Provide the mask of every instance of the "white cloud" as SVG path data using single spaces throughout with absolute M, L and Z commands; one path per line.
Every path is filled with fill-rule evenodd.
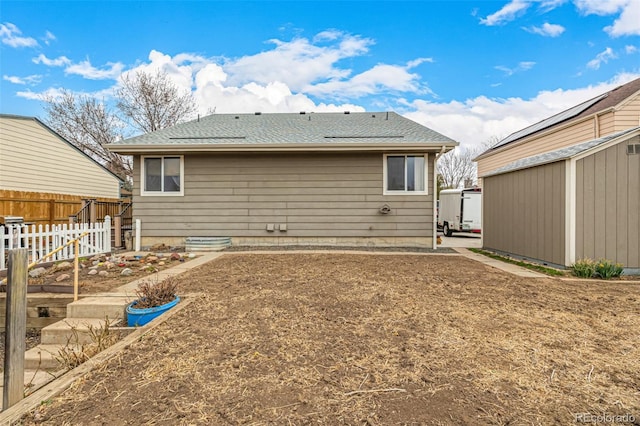
M 297 91 L 319 80 L 329 80 L 346 78 L 352 71 L 338 67 L 337 63 L 342 59 L 360 56 L 367 53 L 373 40 L 334 31 L 328 36 L 326 30 L 321 37 L 316 36 L 317 45 L 304 38 L 299 38 L 286 42 L 278 40 L 270 40 L 276 47 L 270 50 L 228 61 L 224 65 L 225 71 L 229 74 L 229 83 L 238 86 L 251 82 L 256 82 L 264 85 L 274 81 L 283 82 L 293 90 Z M 318 43 L 323 41 L 330 42 L 325 45 Z
M 24 47 L 34 47 L 38 45 L 37 41 L 33 38 L 29 37 L 21 37 L 22 32 L 16 25 L 6 22 L 8 23 L 0 24 L 0 39 L 2 43 L 10 46 L 15 48 Z
M 101 69 L 92 66 L 88 59 L 79 63 L 70 65 L 65 70 L 65 74 L 72 74 L 79 75 L 84 78 L 93 80 L 114 79 L 118 78 L 124 69 L 124 65 L 121 63 L 107 63 L 105 67 Z
M 543 12 L 547 12 L 552 10 L 562 5 L 568 1 L 569 0 L 542 0 L 540 3 L 540 8 Z
M 604 16 L 617 13 L 630 3 L 631 0 L 573 0 L 576 6 L 580 12 L 586 15 L 593 14 Z
M 481 24 L 489 26 L 502 25 L 515 19 L 523 14 L 529 7 L 531 3 L 529 1 L 517 0 L 512 0 L 501 9 L 485 18 L 480 19 Z
M 50 31 L 46 31 L 45 35 L 42 39 L 46 45 L 49 45 L 51 41 L 52 41 L 56 40 L 56 36 L 52 33 Z
M 632 45 L 626 45 L 625 48 L 625 53 L 628 54 L 632 54 L 638 52 L 638 48 L 636 46 Z
M 31 75 L 24 77 L 13 76 L 3 75 L 3 80 L 8 81 L 14 84 L 25 85 L 30 85 L 40 83 L 42 80 L 42 75 Z
M 611 37 L 617 37 L 627 35 L 640 35 L 640 2 L 637 0 L 574 0 L 576 6 L 580 12 L 586 15 L 595 14 L 595 15 L 604 16 L 619 14 L 618 18 L 614 21 L 613 25 L 603 28 Z
M 517 67 L 511 68 L 500 65 L 493 67 L 496 69 L 503 72 L 505 75 L 510 76 L 516 73 L 530 70 L 532 68 L 535 66 L 536 62 L 528 61 L 523 61 L 518 63 Z
M 636 0 L 633 0 L 624 8 L 618 19 L 615 20 L 612 26 L 605 27 L 605 31 L 612 37 L 617 37 L 627 35 L 640 35 L 640 1 Z
M 593 69 L 599 69 L 602 63 L 607 63 L 610 59 L 614 59 L 618 57 L 609 46 L 604 51 L 597 54 L 596 57 L 587 63 L 587 67 Z
M 49 66 L 63 66 L 71 64 L 71 60 L 65 56 L 61 56 L 57 58 L 53 59 L 48 58 L 43 54 L 41 54 L 31 60 L 36 64 L 43 64 Z
M 468 148 L 476 147 L 492 138 L 498 137 L 503 138 L 512 133 L 608 91 L 635 78 L 639 78 L 640 74 L 620 74 L 610 81 L 587 87 L 569 90 L 558 89 L 538 92 L 537 96 L 530 99 L 515 98 L 501 99 L 491 99 L 484 96 L 468 99 L 463 102 L 436 103 L 423 100 L 417 100 L 406 104 L 408 111 L 403 115 L 452 138 Z
M 565 31 L 565 27 L 557 24 L 550 24 L 546 22 L 540 27 L 533 26 L 529 27 L 523 27 L 524 30 L 531 33 L 540 35 L 548 37 L 557 37 L 561 35 Z

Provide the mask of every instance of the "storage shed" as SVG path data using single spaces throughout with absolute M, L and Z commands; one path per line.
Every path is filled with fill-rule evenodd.
M 485 248 L 555 266 L 569 266 L 579 259 L 586 258 L 597 259 L 604 258 L 624 264 L 626 273 L 640 273 L 640 127 L 635 127 L 596 139 L 546 153 L 521 159 L 504 166 L 484 176 L 483 244 Z

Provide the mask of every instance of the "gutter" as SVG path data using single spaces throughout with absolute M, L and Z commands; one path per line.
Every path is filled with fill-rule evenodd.
M 441 145 L 434 143 L 395 143 L 373 144 L 322 143 L 252 144 L 218 144 L 161 144 L 127 145 L 113 144 L 104 146 L 109 150 L 116 153 L 128 155 L 158 153 L 194 153 L 199 152 L 222 153 L 255 152 L 322 152 L 351 151 L 410 152 L 422 152 L 436 149 Z M 442 147 L 455 148 L 454 144 L 446 144 Z

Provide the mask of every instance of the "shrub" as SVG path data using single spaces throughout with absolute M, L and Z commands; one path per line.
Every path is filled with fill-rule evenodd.
M 619 263 L 613 263 L 612 261 L 605 259 L 600 259 L 595 266 L 595 276 L 599 277 L 603 279 L 609 279 L 615 277 L 619 277 L 622 273 L 623 269 L 623 265 Z
M 157 307 L 173 301 L 175 298 L 178 285 L 178 280 L 174 277 L 168 277 L 163 280 L 154 282 L 147 280 L 140 283 L 136 291 L 137 301 L 135 308 L 139 309 Z
M 594 276 L 596 271 L 596 262 L 591 259 L 586 258 L 576 261 L 571 267 L 572 271 L 575 276 L 582 278 L 590 278 Z

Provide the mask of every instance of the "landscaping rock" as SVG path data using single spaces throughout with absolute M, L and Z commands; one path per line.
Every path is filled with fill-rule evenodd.
M 196 254 L 192 253 L 191 252 L 188 256 L 189 259 L 192 259 L 196 257 Z
M 149 263 L 153 263 L 159 260 L 157 256 L 147 256 L 145 260 L 145 261 Z
M 58 263 L 55 267 L 55 271 L 61 271 L 68 270 L 73 268 L 73 264 L 69 262 L 65 261 Z
M 133 270 L 129 268 L 126 268 L 122 270 L 120 275 L 127 276 L 129 276 L 133 274 Z
M 106 261 L 108 262 L 105 262 L 103 266 L 107 269 L 111 269 L 115 267 L 115 264 L 112 262 Z
M 98 272 L 98 275 L 102 277 L 105 277 L 109 275 L 110 274 L 106 271 L 102 271 Z
M 46 273 L 46 269 L 44 267 L 40 267 L 38 268 L 33 269 L 27 274 L 32 278 L 37 278 L 45 274 Z
M 173 253 L 170 255 L 170 259 L 173 260 L 179 260 L 181 259 L 181 255 L 177 253 Z
M 56 282 L 61 282 L 70 278 L 70 275 L 68 274 L 62 274 L 57 277 L 56 278 Z
M 98 273 L 97 269 L 91 269 L 88 273 L 88 275 L 97 275 Z
M 164 266 L 166 263 L 167 262 L 161 261 L 157 264 L 160 266 Z

